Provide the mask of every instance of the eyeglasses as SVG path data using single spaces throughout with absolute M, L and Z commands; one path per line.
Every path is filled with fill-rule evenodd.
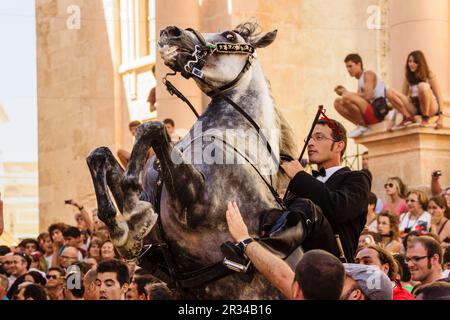
M 389 187 L 389 188 L 393 188 L 394 186 L 394 184 L 392 183 L 388 183 L 384 184 L 384 187 L 385 189 Z
M 317 134 L 313 134 L 311 137 L 314 141 L 319 142 L 325 140 L 330 140 L 334 142 L 338 142 L 337 141 L 331 138 L 326 137 L 322 134 L 318 133 Z M 306 137 L 304 140 L 305 143 L 309 142 L 309 141 Z
M 411 261 L 414 263 L 418 263 L 421 260 L 425 258 L 428 258 L 428 256 L 414 256 L 412 257 L 405 257 L 405 260 L 407 263 Z
M 48 280 L 55 279 L 55 280 L 59 278 L 58 277 L 57 275 L 51 275 L 47 274 L 46 277 Z
M 73 259 L 71 260 L 76 259 L 78 258 L 74 257 L 70 257 L 62 255 L 58 258 L 62 259 L 67 260 Z

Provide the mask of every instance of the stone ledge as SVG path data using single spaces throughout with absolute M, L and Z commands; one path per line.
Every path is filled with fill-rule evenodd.
M 450 118 L 444 117 L 444 127 L 438 130 L 434 129 L 434 122 L 436 117 L 430 118 L 430 125 L 424 127 L 420 127 L 420 117 L 416 117 L 418 122 L 409 126 L 389 132 L 387 129 L 387 120 L 380 123 L 370 126 L 371 130 L 360 136 L 354 139 L 355 143 L 360 144 L 364 144 L 368 142 L 383 140 L 387 140 L 409 135 L 418 134 L 430 134 L 440 136 L 445 135 L 450 137 Z

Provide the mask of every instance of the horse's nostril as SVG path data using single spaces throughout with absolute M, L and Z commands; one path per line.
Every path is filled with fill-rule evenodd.
M 181 31 L 178 27 L 174 26 L 169 26 L 163 31 L 168 35 L 166 36 L 173 37 L 177 37 L 181 36 L 182 32 Z

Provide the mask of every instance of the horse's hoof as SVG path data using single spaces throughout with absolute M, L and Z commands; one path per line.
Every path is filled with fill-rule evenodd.
M 137 258 L 143 247 L 143 240 L 151 231 L 156 223 L 158 215 L 153 212 L 142 212 L 138 214 L 134 215 L 132 219 L 127 222 L 132 226 L 128 233 L 128 238 L 125 244 L 117 248 L 121 254 L 125 259 L 130 260 Z

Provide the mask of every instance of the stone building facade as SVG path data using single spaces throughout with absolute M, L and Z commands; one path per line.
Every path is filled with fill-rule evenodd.
M 363 57 L 366 67 L 377 71 L 389 85 L 399 89 L 407 53 L 415 49 L 423 50 L 440 81 L 446 101 L 450 101 L 450 28 L 449 23 L 450 5 L 448 0 L 278 0 L 36 0 L 37 31 L 39 140 L 39 189 L 40 229 L 44 229 L 52 222 L 71 219 L 72 209 L 64 206 L 64 199 L 74 198 L 91 208 L 95 207 L 95 197 L 85 158 L 93 148 L 104 145 L 115 152 L 120 147 L 131 148 L 132 140 L 127 127 L 128 122 L 133 120 L 173 118 L 179 128 L 189 129 L 195 118 L 182 102 L 169 95 L 161 84 L 161 79 L 168 70 L 163 64 L 156 51 L 155 45 L 160 29 L 168 25 L 213 32 L 229 29 L 244 21 L 256 18 L 265 32 L 278 28 L 277 40 L 269 47 L 258 51 L 258 57 L 270 82 L 274 98 L 301 142 L 306 135 L 318 105 L 324 105 L 329 116 L 336 117 L 333 105 L 335 85 L 341 84 L 352 90 L 356 90 L 356 81 L 348 76 L 342 59 L 350 52 L 358 52 Z M 180 77 L 173 81 L 200 111 L 207 105 L 209 99 L 197 89 L 193 82 Z M 157 83 L 157 112 L 150 113 L 146 101 L 150 88 Z M 385 177 L 384 167 L 374 166 L 377 181 L 375 190 L 379 191 Z M 426 176 L 409 180 L 409 169 L 403 172 L 407 184 L 420 185 L 425 183 Z M 365 148 L 350 141 L 348 154 L 350 158 Z M 443 131 L 443 144 L 448 143 L 448 131 Z M 449 158 L 449 150 L 442 154 L 442 161 Z M 156 65 L 156 79 L 152 76 L 151 67 Z M 450 173 L 444 182 L 450 186 Z

